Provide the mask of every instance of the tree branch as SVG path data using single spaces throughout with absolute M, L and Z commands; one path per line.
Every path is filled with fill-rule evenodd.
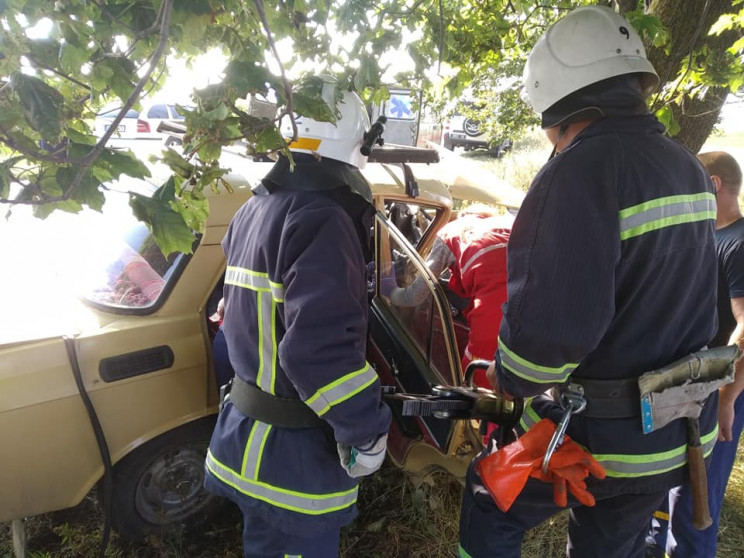
M 41 62 L 36 59 L 30 54 L 26 53 L 25 55 L 28 60 L 32 62 L 36 65 L 41 68 L 52 72 L 56 75 L 73 83 L 91 92 L 91 87 L 84 83 L 60 71 Z
M 278 64 L 280 69 L 281 77 L 285 92 L 287 103 L 283 112 L 290 117 L 293 132 L 292 141 L 296 141 L 298 134 L 297 126 L 293 112 L 292 87 L 286 76 L 285 70 L 277 50 L 267 18 L 262 0 L 253 0 L 264 28 L 272 53 Z
M 71 184 L 65 192 L 60 196 L 45 198 L 45 202 L 63 201 L 69 199 L 80 186 L 83 177 L 97 157 L 102 153 L 108 141 L 117 129 L 119 124 L 140 94 L 155 69 L 157 63 L 163 55 L 167 46 L 169 35 L 169 30 L 173 0 L 163 0 L 161 7 L 163 15 L 160 28 L 160 39 L 158 45 L 151 58 L 150 66 L 145 74 L 139 81 L 119 113 L 112 122 L 109 128 L 90 152 L 81 160 L 79 168 Z

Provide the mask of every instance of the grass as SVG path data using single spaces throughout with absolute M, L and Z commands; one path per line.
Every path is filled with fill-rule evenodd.
M 436 473 L 417 487 L 400 471 L 387 464 L 379 473 L 362 481 L 360 491 L 360 516 L 342 532 L 341 558 L 455 558 L 457 550 L 459 510 L 463 486 L 445 473 Z M 124 541 L 113 534 L 106 555 L 110 558 L 237 558 L 242 557 L 241 520 L 240 511 L 229 503 L 207 525 L 195 532 L 181 532 L 150 538 L 146 543 L 135 544 Z M 94 492 L 74 508 L 28 518 L 27 529 L 30 558 L 85 558 L 97 556 L 102 530 L 100 507 Z M 517 143 L 513 152 L 500 159 L 489 158 L 478 152 L 465 154 L 525 191 L 551 151 L 539 133 Z M 727 491 L 720 524 L 718 558 L 740 558 L 744 545 L 744 444 L 740 443 L 738 456 Z M 562 558 L 565 554 L 567 514 L 563 512 L 527 533 L 522 551 L 523 558 Z M 0 558 L 12 558 L 10 524 L 0 525 Z M 722 139 L 733 147 L 744 147 L 744 133 L 738 137 Z
M 360 492 L 360 514 L 356 521 L 342 532 L 341 558 L 455 558 L 457 549 L 459 509 L 462 491 L 461 485 L 445 473 L 436 473 L 419 486 L 414 486 L 402 472 L 387 463 L 379 473 L 362 481 Z M 110 558 L 235 558 L 241 557 L 241 513 L 231 505 L 227 505 L 212 521 L 198 532 L 172 534 L 161 537 L 152 537 L 147 543 L 135 544 L 126 542 L 113 535 L 106 555 Z M 30 553 L 29 558 L 85 558 L 97 556 L 101 533 L 101 519 L 95 496 L 91 495 L 75 508 L 30 518 L 27 522 Z M 740 444 L 736 463 L 729 485 L 722 512 L 717 558 L 740 558 L 744 542 L 744 445 Z M 522 558 L 561 558 L 565 556 L 567 513 L 562 513 L 527 533 L 522 549 Z M 10 529 L 7 524 L 0 531 L 0 557 L 8 558 L 12 556 Z

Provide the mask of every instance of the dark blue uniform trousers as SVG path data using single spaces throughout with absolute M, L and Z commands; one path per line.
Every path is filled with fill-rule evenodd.
M 460 558 L 520 558 L 524 532 L 564 509 L 554 505 L 552 484 L 530 478 L 523 491 L 506 514 L 500 511 L 482 486 L 471 466 L 468 472 L 460 520 Z M 571 508 L 569 524 L 567 552 L 570 558 L 643 558 L 644 554 L 646 533 L 651 515 L 667 497 L 668 492 L 665 490 L 647 494 L 624 494 L 598 498 L 595 507 L 585 507 L 570 496 L 567 504 Z
M 340 527 L 330 528 L 315 536 L 299 536 L 286 531 L 280 523 L 263 518 L 257 508 L 249 503 L 250 499 L 233 489 L 227 489 L 231 492 L 227 497 L 240 507 L 243 517 L 243 546 L 244 558 L 337 558 L 339 554 Z M 208 490 L 224 493 L 224 486 L 207 474 L 203 483 Z
M 671 521 L 671 532 L 666 543 L 667 554 L 675 558 L 715 558 L 716 554 L 720 513 L 726 488 L 736 457 L 738 442 L 744 428 L 744 392 L 736 399 L 734 422 L 732 432 L 733 440 L 729 442 L 717 442 L 709 460 L 707 470 L 709 506 L 713 524 L 702 532 L 692 527 L 692 508 L 690 491 L 687 485 L 675 489 L 670 492 L 669 504 Z M 658 547 L 664 549 L 663 532 L 656 538 Z
M 244 558 L 334 558 L 338 557 L 340 535 L 340 529 L 328 531 L 316 537 L 301 537 L 283 532 L 268 523 L 258 516 L 244 511 L 243 516 L 243 542 Z

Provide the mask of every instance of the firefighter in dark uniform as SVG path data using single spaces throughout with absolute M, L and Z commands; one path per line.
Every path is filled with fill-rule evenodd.
M 340 529 L 356 517 L 357 477 L 373 473 L 383 464 L 391 415 L 381 398 L 381 385 L 373 368 L 366 362 L 367 304 L 365 256 L 369 251 L 373 210 L 370 187 L 359 171 L 367 161 L 359 151 L 370 122 L 359 96 L 345 90 L 337 107 L 341 114 L 335 124 L 298 118 L 298 139 L 290 145 L 295 166 L 293 171 L 287 158 L 281 156 L 252 197 L 234 216 L 223 242 L 226 258 L 224 331 L 230 360 L 237 374 L 219 415 L 206 460 L 206 488 L 237 503 L 244 516 L 244 556 L 266 558 L 293 556 L 326 558 L 338 555 Z M 336 107 L 336 85 L 327 81 L 323 86 L 323 97 L 331 108 Z
M 587 488 L 597 501 L 594 507 L 583 506 L 572 496 L 567 553 L 569 557 L 642 558 L 646 528 L 650 517 L 672 487 L 686 482 L 686 420 L 676 420 L 652 433 L 643 434 L 637 378 L 646 371 L 655 370 L 704 347 L 716 332 L 716 258 L 712 235 L 716 216 L 714 192 L 703 168 L 691 153 L 663 135 L 664 127 L 648 112 L 645 99 L 657 87 L 658 77 L 645 56 L 643 44 L 629 23 L 609 8 L 594 6 L 575 9 L 548 29 L 532 50 L 525 68 L 524 83 L 529 100 L 554 146 L 554 154 L 534 179 L 516 219 L 508 246 L 508 298 L 500 329 L 499 348 L 488 377 L 502 394 L 527 398 L 521 426 L 525 431 L 542 418 L 560 421 L 564 409 L 544 393 L 551 388 L 564 389 L 571 383 L 582 385 L 588 406 L 569 421 L 568 436 L 588 450 L 604 469 L 606 479 L 587 478 Z M 558 512 L 551 485 L 531 477 L 508 512 L 497 509 L 476 472 L 477 459 L 468 472 L 460 525 L 460 557 L 518 557 L 525 531 Z M 717 394 L 710 395 L 699 418 L 704 454 L 711 452 L 717 436 Z

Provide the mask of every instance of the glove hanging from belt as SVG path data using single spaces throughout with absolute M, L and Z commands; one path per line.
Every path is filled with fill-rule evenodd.
M 585 479 L 591 474 L 601 480 L 607 475 L 602 467 L 591 454 L 582 448 L 567 436 L 550 459 L 547 472 L 543 473 L 541 469 L 542 461 L 550 441 L 556 429 L 555 423 L 549 419 L 542 419 L 516 441 L 503 447 L 496 452 L 480 460 L 476 466 L 476 471 L 480 476 L 484 485 L 500 510 L 506 513 L 523 489 L 529 477 L 554 484 L 554 502 L 559 506 L 566 507 L 569 491 L 580 503 L 592 507 L 595 503 L 594 497 L 587 491 Z

